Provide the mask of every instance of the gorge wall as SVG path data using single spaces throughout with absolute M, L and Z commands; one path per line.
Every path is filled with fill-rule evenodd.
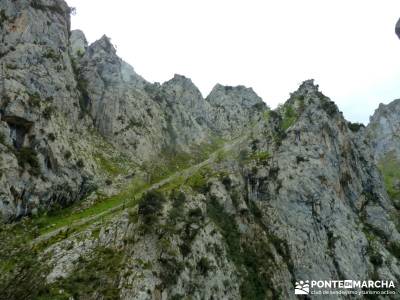
M 400 177 L 391 167 L 398 159 L 399 101 L 379 106 L 367 127 L 346 121 L 334 102 L 322 93 L 312 79 L 303 82 L 283 105 L 272 111 L 251 88 L 216 85 L 205 99 L 189 78 L 179 75 L 162 84 L 147 82 L 118 56 L 109 38 L 104 36 L 89 46 L 82 31 L 70 31 L 69 8 L 63 0 L 6 0 L 0 2 L 1 65 L 0 134 L 0 211 L 4 222 L 0 231 L 0 299 L 296 299 L 294 288 L 295 281 L 340 279 L 363 280 L 393 280 L 398 287 L 400 251 L 398 181 Z

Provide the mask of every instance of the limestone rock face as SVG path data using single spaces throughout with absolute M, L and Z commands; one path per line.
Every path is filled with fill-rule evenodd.
M 291 97 L 282 108 L 284 120 L 288 110 L 294 110 L 297 119 L 286 131 L 284 137 L 279 143 L 274 145 L 274 138 L 265 145 L 254 143 L 256 151 L 269 151 L 272 157 L 264 164 L 248 171 L 247 182 L 249 197 L 262 211 L 262 220 L 270 231 L 287 242 L 290 260 L 293 265 L 292 272 L 293 279 L 310 278 L 360 278 L 368 277 L 371 271 L 377 271 L 381 277 L 386 276 L 393 279 L 399 275 L 399 268 L 373 266 L 365 255 L 365 250 L 373 248 L 390 261 L 391 255 L 384 243 L 398 243 L 400 235 L 395 225 L 397 221 L 392 215 L 395 210 L 387 195 L 379 172 L 374 164 L 372 152 L 365 137 L 359 137 L 351 131 L 337 107 L 314 86 L 309 80 L 303 84 Z M 375 245 L 376 237 L 371 240 L 370 231 L 377 232 L 386 242 Z M 272 135 L 269 128 L 262 136 L 268 137 Z M 290 291 L 290 285 L 285 287 Z
M 207 120 L 211 112 L 209 105 L 203 98 L 200 92 L 190 79 L 184 76 L 175 74 L 172 79 L 162 84 L 160 91 L 164 98 L 162 102 L 163 109 L 166 113 L 166 118 L 169 125 L 169 133 L 171 137 L 171 142 L 184 147 L 201 143 L 209 140 L 211 133 Z
M 395 100 L 387 105 L 380 104 L 378 108 L 370 119 L 367 132 L 371 141 L 376 161 L 378 161 L 390 153 L 392 153 L 400 160 L 400 139 L 399 135 L 400 129 L 400 100 Z
M 75 272 L 82 273 L 88 260 L 99 259 L 97 247 L 105 247 L 124 257 L 118 269 L 118 294 L 121 299 L 169 299 L 189 295 L 196 299 L 226 298 L 231 299 L 296 299 L 293 290 L 295 281 L 311 279 L 324 280 L 351 278 L 361 280 L 372 277 L 396 281 L 400 275 L 399 260 L 395 250 L 400 241 L 400 235 L 396 226 L 398 212 L 389 199 L 374 161 L 370 145 L 363 131 L 354 132 L 332 101 L 321 93 L 311 79 L 304 82 L 277 111 L 270 111 L 238 142 L 231 144 L 227 153 L 188 173 L 187 178 L 171 180 L 160 187 L 168 199 L 158 200 L 162 196 L 153 195 L 148 205 L 154 208 L 157 201 L 161 201 L 155 218 L 146 215 L 143 203 L 121 213 L 105 224 L 95 223 L 84 232 L 49 247 L 46 253 L 53 270 L 47 275 L 47 282 L 63 288 L 63 280 L 76 281 Z M 191 84 L 183 77 L 173 79 L 182 83 Z M 199 174 L 203 174 L 203 183 L 199 183 Z M 96 238 L 93 232 L 100 232 Z
M 64 1 L 46 0 L 22 1 L 4 1 L 0 2 L 1 20 L 1 120 L 0 125 L 2 156 L 7 163 L 2 165 L 0 196 L 0 210 L 6 220 L 58 206 L 62 206 L 80 199 L 96 185 L 102 184 L 101 163 L 104 159 L 104 147 L 98 147 L 98 143 L 107 143 L 110 155 L 117 157 L 120 152 L 134 164 L 139 166 L 165 152 L 191 152 L 197 145 L 211 143 L 216 139 L 229 139 L 247 127 L 254 118 L 265 110 L 265 106 L 251 107 L 246 99 L 251 96 L 262 104 L 262 100 L 242 87 L 225 95 L 223 100 L 218 100 L 218 94 L 210 95 L 208 102 L 189 79 L 178 75 L 162 85 L 149 83 L 134 71 L 132 67 L 117 56 L 115 48 L 105 35 L 89 46 L 82 30 L 70 31 L 70 9 Z
M 3 1 L 0 3 L 1 19 L 0 35 L 1 41 L 1 75 L 0 124 L 1 143 L 0 208 L 5 220 L 36 212 L 42 208 L 47 208 L 55 204 L 65 205 L 83 197 L 89 190 L 91 174 L 89 162 L 86 170 L 76 165 L 80 158 L 76 149 L 80 147 L 81 141 L 72 142 L 73 138 L 84 134 L 83 126 L 88 126 L 85 121 L 79 119 L 79 94 L 75 87 L 77 85 L 68 51 L 70 31 L 69 8 L 64 1 Z
M 130 153 L 134 156 L 138 155 L 140 159 L 145 159 L 159 151 L 164 139 L 162 135 L 162 128 L 166 126 L 162 119 L 163 114 L 158 104 L 149 97 L 143 88 L 148 83 L 142 78 L 126 63 L 121 60 L 116 54 L 116 50 L 107 37 L 103 37 L 89 46 L 82 56 L 77 58 L 74 62 L 79 83 L 78 88 L 81 93 L 80 106 L 83 114 L 88 114 L 93 120 L 94 125 L 97 129 L 106 139 Z
M 88 47 L 86 51 L 74 60 L 81 89 L 81 107 L 89 113 L 100 133 L 115 144 L 127 150 L 132 156 L 141 161 L 146 160 L 166 149 L 175 149 L 190 152 L 191 146 L 210 142 L 211 137 L 217 136 L 224 139 L 229 139 L 243 130 L 267 108 L 259 97 L 250 89 L 244 87 L 226 88 L 231 92 L 223 93 L 217 88 L 205 99 L 190 79 L 180 75 L 176 75 L 170 80 L 161 85 L 156 83 L 151 84 L 135 73 L 133 69 L 116 55 L 115 49 L 108 38 L 104 36 Z
M 232 87 L 228 86 L 224 86 L 217 84 L 205 100 L 212 106 L 213 113 L 210 119 L 210 126 L 217 132 L 223 135 L 236 135 L 241 133 L 242 131 L 251 127 L 253 123 L 259 120 L 266 109 L 266 105 L 262 100 L 251 88 L 247 88 L 243 86 Z
M 71 54 L 73 58 L 77 59 L 78 56 L 82 56 L 85 53 L 88 46 L 88 43 L 84 34 L 81 30 L 73 30 L 71 32 L 69 40 L 70 40 L 70 54 Z
M 400 126 L 400 100 L 396 100 L 386 105 L 380 104 L 378 108 L 370 119 L 370 122 L 366 129 L 365 134 L 370 142 L 375 161 L 379 167 L 384 180 L 387 191 L 394 205 L 398 208 L 400 208 L 400 187 L 399 183 L 400 177 L 400 138 L 399 134 Z

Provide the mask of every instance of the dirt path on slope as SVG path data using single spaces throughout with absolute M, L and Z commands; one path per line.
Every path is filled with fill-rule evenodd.
M 199 163 L 184 170 L 175 173 L 169 177 L 162 180 L 158 182 L 153 184 L 139 193 L 138 196 L 142 193 L 153 190 L 158 189 L 163 186 L 167 184 L 180 177 L 186 179 L 190 177 L 203 167 L 212 163 L 217 159 L 218 155 L 221 151 L 226 152 L 232 150 L 235 146 L 244 141 L 247 136 L 248 135 L 244 135 L 235 139 L 229 143 L 226 144 L 219 149 L 212 153 L 209 158 Z M 123 204 L 119 204 L 113 207 L 95 215 L 80 219 L 79 221 L 72 222 L 71 224 L 63 226 L 54 230 L 44 234 L 36 238 L 31 242 L 34 244 L 39 244 L 48 240 L 54 237 L 63 232 L 66 232 L 72 229 L 85 225 L 117 211 L 123 209 L 126 205 L 124 202 Z

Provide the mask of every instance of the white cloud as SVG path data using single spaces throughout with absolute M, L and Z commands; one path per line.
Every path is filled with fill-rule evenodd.
M 116 45 L 120 56 L 134 66 L 135 70 L 148 80 L 161 82 L 170 79 L 175 72 L 190 77 L 205 96 L 217 82 L 229 85 L 243 84 L 251 87 L 272 107 L 286 100 L 290 92 L 296 89 L 300 82 L 314 77 L 324 93 L 332 98 L 351 121 L 366 121 L 380 102 L 386 103 L 400 97 L 400 52 L 400 42 L 394 34 L 394 26 L 400 14 L 400 2 L 396 0 L 379 1 L 375 0 L 283 0 L 279 1 L 255 0 L 153 0 L 109 1 L 103 0 L 89 1 L 67 0 L 68 4 L 77 8 L 77 15 L 72 18 L 72 26 L 83 30 L 91 43 L 103 34 L 108 35 Z

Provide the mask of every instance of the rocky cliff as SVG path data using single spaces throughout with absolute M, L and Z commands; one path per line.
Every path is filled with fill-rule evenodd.
M 370 122 L 367 128 L 367 132 L 368 138 L 371 142 L 372 149 L 376 162 L 382 173 L 387 191 L 394 204 L 398 207 L 400 207 L 400 154 L 400 138 L 399 134 L 400 130 L 400 121 L 399 117 L 400 113 L 400 100 L 395 100 L 387 105 L 381 104 L 370 119 Z
M 130 161 L 127 173 L 149 173 L 140 165 L 164 153 L 179 152 L 189 153 L 195 145 L 214 143 L 216 139 L 229 139 L 238 134 L 267 108 L 256 94 L 241 87 L 233 89 L 224 97 L 224 101 L 233 103 L 235 110 L 223 111 L 217 101 L 205 99 L 189 79 L 178 75 L 162 85 L 149 83 L 134 72 L 133 68 L 119 58 L 109 39 L 105 36 L 89 46 L 81 31 L 70 32 L 69 7 L 62 1 L 2 1 L 0 5 L 1 17 L 1 121 L 0 125 L 2 168 L 0 195 L 0 210 L 3 218 L 7 220 L 59 206 L 63 206 L 82 198 L 97 186 L 104 184 L 104 179 L 101 162 L 106 158 L 114 161 L 116 168 L 127 167 L 127 163 L 118 161 L 122 156 Z
M 370 119 L 370 122 L 368 126 L 368 130 L 369 138 L 372 143 L 373 151 L 376 161 L 379 161 L 391 153 L 400 160 L 400 139 L 399 135 L 400 129 L 400 122 L 399 118 L 400 112 L 400 100 L 395 100 L 387 105 L 380 104 L 378 108 Z
M 295 299 L 294 284 L 300 280 L 400 280 L 399 204 L 387 184 L 386 168 L 388 155 L 397 156 L 397 102 L 379 108 L 367 128 L 346 121 L 337 107 L 311 80 L 306 80 L 277 110 L 270 110 L 251 88 L 216 85 L 205 99 L 190 79 L 179 75 L 162 84 L 147 82 L 118 56 L 109 38 L 104 36 L 89 46 L 82 31 L 69 31 L 69 7 L 61 0 L 7 0 L 0 2 L 2 53 L 0 144 L 0 210 L 5 221 L 15 221 L 0 226 L 0 299 Z
M 0 126 L 2 163 L 1 167 L 0 204 L 2 215 L 6 219 L 37 212 L 40 207 L 46 209 L 54 203 L 67 204 L 83 197 L 90 189 L 91 170 L 83 168 L 84 157 L 79 155 L 77 148 L 84 147 L 84 142 L 77 137 L 87 134 L 88 123 L 79 119 L 79 91 L 75 88 L 77 84 L 72 67 L 72 62 L 68 52 L 70 31 L 69 8 L 63 1 L 2 1 L 0 5 L 1 17 L 1 119 Z

